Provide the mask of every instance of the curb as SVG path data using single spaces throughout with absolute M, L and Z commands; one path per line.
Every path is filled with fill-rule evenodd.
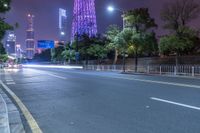
M 163 74 L 162 75 L 158 74 L 154 74 L 140 73 L 136 73 L 126 72 L 122 72 L 119 74 L 132 75 L 138 75 L 151 76 L 157 76 L 166 77 L 179 78 L 193 79 L 200 79 L 200 77 L 187 76 L 177 75 L 169 75 L 165 74 L 167 75 Z
M 3 133 L 10 133 L 10 129 L 8 115 L 8 111 L 6 103 L 2 96 L 1 92 L 0 94 L 0 132 Z
M 8 123 L 5 125 L 7 125 L 6 128 L 8 129 L 2 128 L 1 130 L 1 119 L 0 122 L 0 133 L 25 133 L 24 126 L 23 126 L 19 111 L 17 108 L 10 99 L 4 91 L 0 88 L 0 98 L 4 101 L 4 105 L 6 109 L 6 113 L 5 115 L 7 119 L 4 119 L 8 121 L 2 121 L 2 124 Z M 2 109 L 3 108 L 0 108 L 0 113 Z M 1 104 L 1 99 L 0 102 Z

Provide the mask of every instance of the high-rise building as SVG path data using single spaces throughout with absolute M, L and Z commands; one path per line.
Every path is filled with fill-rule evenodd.
M 95 8 L 95 0 L 75 0 L 74 3 L 73 17 L 72 28 L 72 41 L 77 33 L 79 35 L 85 34 L 88 34 L 90 36 L 96 35 L 97 33 L 96 13 Z
M 34 31 L 34 27 L 33 29 L 34 25 L 34 15 L 30 14 L 29 13 L 27 17 L 28 21 L 28 26 L 26 32 L 26 55 L 28 59 L 33 59 L 35 52 L 35 46 Z
M 6 43 L 6 50 L 9 55 L 14 54 L 15 54 L 16 39 L 16 37 L 13 31 L 10 31 L 7 36 Z
M 16 56 L 16 58 L 22 58 L 22 52 L 21 45 L 20 44 L 16 44 L 15 52 Z
M 67 26 L 67 19 L 66 10 L 65 10 L 61 8 L 59 8 L 59 33 L 60 41 L 66 41 L 66 31 L 67 29 L 66 30 Z

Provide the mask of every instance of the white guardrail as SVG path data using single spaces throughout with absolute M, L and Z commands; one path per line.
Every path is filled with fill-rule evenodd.
M 135 66 L 133 65 L 126 65 L 125 67 L 125 71 L 127 72 L 131 72 L 151 74 L 169 75 L 175 75 L 192 76 L 200 76 L 200 65 L 181 65 L 176 66 L 172 65 L 155 65 L 139 66 L 137 67 L 137 71 L 135 71 Z M 83 67 L 86 70 L 105 71 L 119 71 L 123 72 L 123 65 L 88 65 Z

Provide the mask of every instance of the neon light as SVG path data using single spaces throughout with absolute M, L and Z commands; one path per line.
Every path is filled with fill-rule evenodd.
M 75 0 L 74 3 L 73 17 L 72 28 L 72 39 L 73 41 L 75 36 L 78 32 L 78 35 L 87 34 L 90 36 L 96 35 L 97 33 L 96 13 L 95 8 L 95 0 Z

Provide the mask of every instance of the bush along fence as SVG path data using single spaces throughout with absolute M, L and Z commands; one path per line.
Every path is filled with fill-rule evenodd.
M 87 65 L 83 67 L 85 68 L 83 69 L 87 70 L 104 71 L 116 71 L 120 72 L 135 73 L 153 74 L 166 75 L 174 75 L 191 76 L 200 76 L 200 65 L 180 65 L 176 66 L 172 65 L 155 65 L 139 66 L 135 67 L 134 65 L 126 65 L 125 67 L 122 65 Z

